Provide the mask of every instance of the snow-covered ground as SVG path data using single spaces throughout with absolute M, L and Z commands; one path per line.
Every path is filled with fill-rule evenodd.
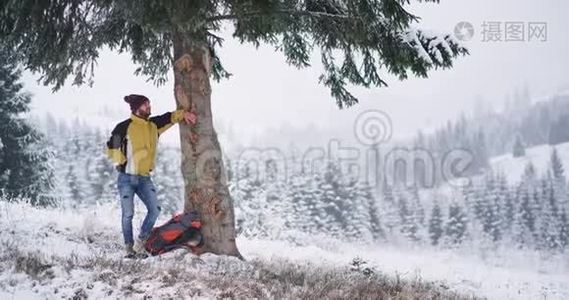
M 349 267 L 352 260 L 358 256 L 371 268 L 394 279 L 432 281 L 436 286 L 466 295 L 485 297 L 492 299 L 569 299 L 569 259 L 560 257 L 543 257 L 538 253 L 527 253 L 504 250 L 486 254 L 486 260 L 466 249 L 459 250 L 407 249 L 383 245 L 355 245 L 313 237 L 298 238 L 296 242 L 238 239 L 238 246 L 248 262 L 243 262 L 233 258 L 204 254 L 199 258 L 182 250 L 138 262 L 124 261 L 122 254 L 118 205 L 108 204 L 76 210 L 50 209 L 38 209 L 25 204 L 9 203 L 1 201 L 0 206 L 0 299 L 89 298 L 142 298 L 146 293 L 158 298 L 179 297 L 180 284 L 192 285 L 192 298 L 211 298 L 235 296 L 239 298 L 250 298 L 252 294 L 238 294 L 243 290 L 223 291 L 223 280 L 242 280 L 248 276 L 262 280 L 275 275 L 266 274 L 253 267 L 259 264 L 273 268 L 301 268 L 306 265 L 318 272 L 337 267 Z M 259 288 L 245 280 L 242 286 L 263 299 L 273 292 L 265 287 Z M 135 223 L 140 222 L 142 215 L 137 213 Z M 211 286 L 219 286 L 218 291 L 211 290 Z M 161 216 L 160 223 L 169 217 Z M 117 268 L 124 274 L 119 276 Z M 213 278 L 210 274 L 222 276 Z M 144 211 L 139 206 L 136 211 Z M 26 268 L 37 269 L 30 272 Z

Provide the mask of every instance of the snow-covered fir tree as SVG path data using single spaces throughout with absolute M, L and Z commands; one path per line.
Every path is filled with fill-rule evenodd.
M 398 196 L 399 219 L 400 224 L 400 231 L 402 235 L 407 241 L 416 242 L 420 239 L 419 234 L 418 236 L 419 227 L 413 206 L 409 200 L 409 196 L 404 193 L 400 193 Z
M 444 226 L 444 232 L 446 244 L 450 246 L 454 245 L 458 245 L 462 243 L 467 237 L 468 224 L 468 220 L 466 215 L 462 207 L 456 202 L 452 202 L 449 206 L 448 211 L 448 218 Z
M 441 238 L 443 234 L 443 225 L 442 214 L 441 209 L 439 204 L 436 200 L 433 205 L 429 221 L 429 235 L 430 241 L 432 245 L 438 245 Z
M 513 157 L 520 157 L 525 156 L 525 146 L 523 142 L 522 137 L 520 134 L 517 134 L 514 141 L 512 153 Z
M 32 204 L 41 205 L 53 204 L 56 199 L 51 192 L 54 186 L 53 175 L 53 168 L 50 164 L 50 160 L 53 154 L 50 146 L 44 135 L 34 128 L 26 114 L 29 110 L 31 95 L 24 91 L 21 81 L 21 73 L 14 59 L 3 47 L 0 51 L 0 177 L 0 193 L 4 199 L 12 199 L 27 198 Z

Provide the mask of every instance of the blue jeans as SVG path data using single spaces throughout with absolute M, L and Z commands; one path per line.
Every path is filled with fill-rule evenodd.
M 150 176 L 133 175 L 125 173 L 119 172 L 117 183 L 121 204 L 122 218 L 122 230 L 125 244 L 134 244 L 133 235 L 133 230 L 132 221 L 134 213 L 134 195 L 136 194 L 146 206 L 147 212 L 146 216 L 143 221 L 138 239 L 145 239 L 149 236 L 161 209 L 157 202 L 156 190 Z

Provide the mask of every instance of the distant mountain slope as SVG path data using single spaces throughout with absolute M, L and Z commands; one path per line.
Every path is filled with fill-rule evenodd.
M 525 156 L 514 158 L 511 153 L 490 158 L 490 168 L 494 171 L 504 174 L 508 180 L 508 182 L 514 183 L 520 180 L 526 166 L 530 161 L 534 166 L 538 175 L 543 175 L 547 170 L 549 166 L 551 154 L 554 146 L 557 150 L 560 158 L 565 168 L 569 167 L 569 143 L 563 143 L 555 146 L 547 145 L 539 145 L 525 149 Z

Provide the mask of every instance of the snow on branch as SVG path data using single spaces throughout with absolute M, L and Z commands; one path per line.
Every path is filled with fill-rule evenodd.
M 402 40 L 414 49 L 420 58 L 429 65 L 442 66 L 448 66 L 449 57 L 452 57 L 453 53 L 467 53 L 466 48 L 456 39 L 452 35 L 440 33 L 432 30 L 423 30 L 413 27 L 401 34 Z

